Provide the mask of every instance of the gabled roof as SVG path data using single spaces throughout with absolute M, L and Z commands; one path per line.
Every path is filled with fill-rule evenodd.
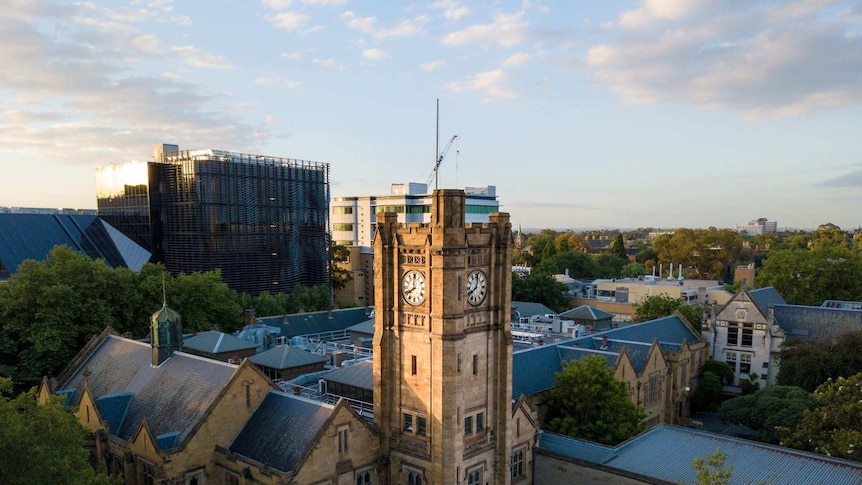
M 132 396 L 124 417 L 116 430 L 112 429 L 111 433 L 127 442 L 136 432 L 145 419 L 155 437 L 173 432 L 178 432 L 177 444 L 182 444 L 205 417 L 207 412 L 236 371 L 237 366 L 180 352 L 176 352 L 158 368 L 151 365 L 151 347 L 147 344 L 103 332 L 103 340 L 97 343 L 75 368 L 69 370 L 69 378 L 58 383 L 57 392 L 73 389 L 70 405 L 77 405 L 80 401 L 84 384 L 84 369 L 89 373 L 89 388 L 94 398 L 109 397 L 98 405 L 104 407 L 111 420 L 117 423 L 124 398 L 116 395 L 128 394 Z
M 374 327 L 375 323 L 375 319 L 370 319 L 351 326 L 347 328 L 348 331 L 360 333 L 364 333 L 369 335 L 373 335 L 375 329 Z
M 587 320 L 593 321 L 608 320 L 613 318 L 613 314 L 604 311 L 588 305 L 582 305 L 575 308 L 562 312 L 558 316 L 564 319 Z
M 549 389 L 554 386 L 554 375 L 562 369 L 557 345 L 545 345 L 524 350 L 513 353 L 512 380 L 513 399 L 517 398 L 522 394 L 529 396 Z
M 809 342 L 827 342 L 853 331 L 862 331 L 862 310 L 792 305 L 775 305 L 773 309 L 776 322 L 786 332 L 787 336 Z
M 258 365 L 280 370 L 329 361 L 327 357 L 309 352 L 300 348 L 286 345 L 279 345 L 274 348 L 262 353 L 253 356 L 248 359 Z
M 109 433 L 116 435 L 121 428 L 129 409 L 134 394 L 126 392 L 118 394 L 96 397 L 96 404 L 100 415 L 107 424 Z
M 700 341 L 701 337 L 693 328 L 685 323 L 682 318 L 676 314 L 645 322 L 623 326 L 593 335 L 606 335 L 611 339 L 632 341 L 651 344 L 654 339 L 658 339 L 661 344 L 681 344 L 683 340 L 690 342 Z
M 518 301 L 512 301 L 511 304 L 513 309 L 515 309 L 521 317 L 530 317 L 536 315 L 556 314 L 553 310 L 541 303 Z
M 187 339 L 183 339 L 183 347 L 192 349 L 203 352 L 214 354 L 252 349 L 256 348 L 258 344 L 222 332 L 214 331 L 205 331 L 197 334 Z
M 281 329 L 281 336 L 288 338 L 305 335 L 344 330 L 351 326 L 369 320 L 365 309 L 361 307 L 354 308 L 276 316 L 257 318 L 257 321 L 261 324 Z
M 334 406 L 271 390 L 261 402 L 229 447 L 230 451 L 283 472 L 294 471 L 317 440 L 318 436 L 327 420 L 333 412 Z
M 733 464 L 732 483 L 828 483 L 832 485 L 862 483 L 862 464 L 801 451 L 687 428 L 664 424 L 653 428 L 615 447 L 609 447 L 547 432 L 542 433 L 538 447 L 549 451 L 672 483 L 688 482 L 693 475 L 691 464 L 695 458 L 704 458 L 714 453 L 718 447 L 728 456 L 727 464 Z
M 322 376 L 319 378 L 327 381 L 339 383 L 362 389 L 373 390 L 373 362 L 369 359 L 354 364 L 349 366 L 343 367 Z
M 768 316 L 769 306 L 779 305 L 786 305 L 786 303 L 774 287 L 770 286 L 771 287 L 766 287 L 747 291 L 752 300 L 764 316 Z

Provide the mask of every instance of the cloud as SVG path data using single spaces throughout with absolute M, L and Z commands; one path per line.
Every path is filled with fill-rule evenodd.
M 296 30 L 300 28 L 312 18 L 308 15 L 291 12 L 281 12 L 275 15 L 268 15 L 264 18 L 268 21 L 279 28 L 287 30 Z
M 336 6 L 345 5 L 347 2 L 347 0 L 303 0 L 303 3 L 307 5 L 328 6 Z
M 288 8 L 292 5 L 292 0 L 263 0 L 262 3 L 265 6 L 273 10 L 278 11 L 284 10 Z
M 324 69 L 336 71 L 341 71 L 347 69 L 343 64 L 337 63 L 333 58 L 321 59 L 316 58 L 311 61 L 313 65 Z
M 222 93 L 210 92 L 199 83 L 180 80 L 171 63 L 178 56 L 188 64 L 222 67 L 227 63 L 223 57 L 204 54 L 191 45 L 162 49 L 160 39 L 138 29 L 138 11 L 147 9 L 146 18 L 158 20 L 169 14 L 167 3 L 136 4 L 138 10 L 96 8 L 89 4 L 62 4 L 13 2 L 4 6 L 4 15 L 0 22 L 0 65 L 17 68 L 0 70 L 0 92 L 12 93 L 0 102 L 0 149 L 31 160 L 89 166 L 146 157 L 154 140 L 169 140 L 197 146 L 204 144 L 246 147 L 256 146 L 260 130 L 229 113 L 229 99 Z M 152 74 L 136 71 L 140 57 L 146 57 L 165 67 Z M 68 21 L 64 29 L 55 29 L 56 20 Z
M 300 52 L 294 51 L 292 52 L 282 52 L 280 56 L 285 59 L 293 60 L 297 60 L 301 59 L 302 56 Z
M 862 169 L 859 169 L 843 175 L 817 184 L 818 186 L 825 187 L 862 187 Z
M 510 77 L 503 69 L 498 69 L 479 73 L 468 77 L 465 81 L 447 83 L 445 87 L 449 90 L 455 93 L 470 92 L 480 92 L 483 96 L 483 102 L 488 102 L 497 98 L 512 98 L 518 94 L 506 84 Z
M 301 84 L 301 82 L 293 80 L 281 78 L 282 77 L 261 77 L 254 80 L 253 84 L 260 86 L 274 86 L 279 85 L 285 87 L 289 89 L 294 90 L 298 89 Z
M 371 48 L 369 49 L 364 49 L 362 53 L 362 58 L 369 60 L 380 60 L 388 58 L 389 54 L 385 51 L 381 49 L 377 48 Z
M 510 14 L 500 14 L 493 16 L 493 23 L 471 25 L 461 30 L 445 35 L 441 41 L 444 45 L 460 46 L 478 42 L 485 43 L 494 43 L 506 47 L 512 47 L 524 41 L 527 36 L 528 24 L 523 18 L 524 12 Z
M 862 38 L 846 34 L 861 31 L 862 17 L 839 2 L 805 2 L 766 4 L 743 2 L 710 2 L 694 0 L 656 1 L 645 1 L 640 7 L 622 13 L 617 22 L 606 28 L 607 41 L 590 46 L 585 57 L 585 65 L 594 71 L 593 82 L 608 88 L 630 103 L 675 102 L 710 108 L 727 109 L 747 119 L 803 116 L 830 108 L 862 104 Z
M 424 71 L 431 71 L 439 69 L 445 65 L 445 61 L 441 60 L 434 60 L 436 61 L 431 61 L 420 64 L 419 68 Z
M 437 9 L 442 9 L 444 17 L 450 20 L 456 21 L 463 17 L 472 13 L 469 7 L 465 6 L 456 0 L 441 0 L 430 5 L 430 8 Z
M 233 67 L 231 63 L 224 56 L 201 53 L 197 47 L 188 45 L 186 46 L 175 46 L 171 47 L 171 52 L 178 56 L 182 57 L 188 64 L 199 67 L 222 69 L 229 69 Z
M 515 53 L 510 56 L 499 63 L 499 67 L 504 68 L 514 67 L 518 67 L 527 64 L 530 60 L 530 56 L 525 53 Z
M 373 36 L 378 39 L 384 39 L 392 37 L 402 37 L 407 38 L 416 36 L 424 33 L 424 26 L 430 19 L 423 15 L 408 19 L 403 20 L 391 27 L 378 27 L 376 17 L 357 17 L 355 13 L 351 11 L 347 11 L 342 13 L 340 17 L 350 29 L 359 31 Z

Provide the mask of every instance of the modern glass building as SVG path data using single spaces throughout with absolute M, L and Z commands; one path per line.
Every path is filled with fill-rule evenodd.
M 208 149 L 180 151 L 176 145 L 155 145 L 153 162 L 137 162 L 96 168 L 97 201 L 100 216 L 151 251 L 155 262 L 162 262 L 173 274 L 220 269 L 224 281 L 234 290 L 251 294 L 290 292 L 297 283 L 308 287 L 329 283 L 328 271 L 329 249 L 329 164 Z

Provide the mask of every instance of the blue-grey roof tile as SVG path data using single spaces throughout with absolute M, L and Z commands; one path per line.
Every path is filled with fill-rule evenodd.
M 214 354 L 252 349 L 257 347 L 256 343 L 236 337 L 232 335 L 216 331 L 202 332 L 183 340 L 183 347 L 203 352 Z
M 557 316 L 564 319 L 585 320 L 593 321 L 608 320 L 613 318 L 613 314 L 604 311 L 588 305 L 582 305 L 561 313 Z
M 156 440 L 162 450 L 169 450 L 177 447 L 179 443 L 179 432 L 170 432 L 157 436 Z
M 269 392 L 230 445 L 228 450 L 283 472 L 295 471 L 296 467 L 314 444 L 325 423 L 333 411 L 333 406 L 276 391 Z
M 256 318 L 260 324 L 278 328 L 281 330 L 280 336 L 288 338 L 298 336 L 345 330 L 351 326 L 368 320 L 368 314 L 363 307 L 316 312 Z
M 118 394 L 102 396 L 96 398 L 96 403 L 101 417 L 108 424 L 108 432 L 116 436 L 119 431 L 126 416 L 133 397 L 133 393 L 122 393 Z
M 747 290 L 748 293 L 752 300 L 764 316 L 768 315 L 769 306 L 780 305 L 785 305 L 786 303 L 774 287 L 769 287 Z
M 536 315 L 556 314 L 553 310 L 541 303 L 518 301 L 512 301 L 511 304 L 512 308 L 517 312 L 518 316 L 523 317 L 530 317 Z
M 775 305 L 773 309 L 776 322 L 791 337 L 810 342 L 828 342 L 850 332 L 862 330 L 862 310 L 838 308 L 816 307 L 793 305 Z
M 523 394 L 528 396 L 553 388 L 555 373 L 561 371 L 560 356 L 556 345 L 545 345 L 513 353 L 513 367 L 512 380 L 513 398 L 517 398 Z
M 262 353 L 257 354 L 249 358 L 249 360 L 260 366 L 281 370 L 323 362 L 327 362 L 330 359 L 322 355 L 312 353 L 297 347 L 286 345 L 281 345 Z
M 372 360 L 365 360 L 349 366 L 343 367 L 320 377 L 327 381 L 339 383 L 373 391 L 373 364 Z
M 369 335 L 373 335 L 375 329 L 374 327 L 375 323 L 375 319 L 370 319 L 351 326 L 347 328 L 348 331 L 360 333 L 364 333 Z

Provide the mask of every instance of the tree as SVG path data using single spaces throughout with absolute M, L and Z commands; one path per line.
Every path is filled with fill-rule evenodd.
M 348 283 L 353 280 L 353 276 L 349 269 L 344 266 L 349 260 L 350 254 L 347 247 L 333 242 L 330 253 L 330 277 L 333 290 L 337 291 L 345 288 Z
M 517 275 L 513 274 L 512 281 L 512 299 L 518 301 L 523 301 L 541 303 L 557 312 L 565 310 L 568 305 L 568 299 L 564 294 L 567 290 L 566 284 L 558 283 L 551 274 L 539 271 L 534 271 L 522 279 Z
M 710 372 L 719 378 L 721 384 L 726 385 L 731 385 L 734 383 L 735 375 L 734 369 L 732 368 L 725 362 L 712 359 L 708 359 L 703 365 L 701 369 L 701 373 Z
M 704 371 L 699 379 L 698 384 L 692 395 L 691 406 L 693 411 L 702 412 L 715 411 L 718 407 L 718 401 L 723 388 L 720 378 L 715 373 L 708 371 Z
M 722 452 L 719 446 L 715 453 L 706 457 L 706 461 L 702 458 L 695 458 L 691 465 L 696 471 L 696 485 L 728 485 L 734 469 L 733 465 L 723 468 L 728 458 L 726 454 Z
M 610 247 L 611 254 L 623 259 L 628 259 L 628 256 L 623 237 L 622 233 L 618 233 L 613 241 L 611 242 Z
M 727 400 L 720 405 L 719 414 L 722 421 L 746 425 L 755 431 L 755 438 L 759 441 L 775 444 L 779 443 L 779 428 L 794 428 L 802 421 L 804 411 L 812 409 L 817 406 L 817 401 L 812 394 L 799 387 L 775 385 L 767 387 L 751 394 Z
M 778 377 L 778 383 L 784 385 L 795 385 L 812 392 L 829 378 L 836 379 L 843 376 L 850 376 L 862 372 L 862 331 L 856 331 L 845 334 L 832 342 L 803 342 L 791 340 L 783 345 L 779 354 L 780 364 L 780 371 Z
M 588 254 L 580 251 L 568 250 L 570 251 L 558 252 L 543 261 L 534 267 L 534 270 L 552 274 L 563 274 L 568 270 L 569 274 L 573 276 L 588 277 L 597 277 L 601 275 L 601 269 L 595 258 Z
M 643 430 L 643 420 L 645 416 L 643 409 L 631 402 L 624 383 L 616 380 L 613 371 L 607 367 L 607 361 L 599 356 L 588 356 L 582 359 L 564 362 L 562 370 L 555 375 L 555 387 L 548 392 L 544 401 L 548 409 L 547 430 L 609 445 L 614 445 L 631 437 Z
M 674 298 L 666 294 L 659 294 L 645 297 L 638 302 L 634 304 L 635 312 L 633 320 L 637 322 L 644 322 L 671 315 L 678 311 L 695 329 L 700 330 L 703 316 L 703 310 L 701 306 L 686 305 L 682 298 Z
M 653 248 L 647 248 L 638 252 L 635 256 L 636 262 L 645 264 L 648 261 L 657 262 L 658 254 Z
M 600 268 L 600 277 L 611 278 L 617 278 L 621 276 L 622 269 L 630 262 L 627 258 L 623 258 L 611 253 L 605 253 L 597 256 L 596 261 Z
M 843 246 L 823 246 L 818 249 L 810 250 L 795 249 L 771 251 L 755 279 L 758 287 L 773 286 L 790 304 L 818 306 L 826 299 L 848 300 L 853 301 L 862 300 L 862 256 Z
M 801 422 L 795 429 L 782 429 L 783 437 L 781 445 L 841 458 L 862 461 L 862 457 L 858 448 L 862 447 L 862 385 L 862 372 L 849 378 L 831 379 L 818 387 L 814 394 L 817 404 L 816 408 L 805 411 Z
M 620 272 L 620 276 L 624 278 L 635 278 L 642 275 L 646 275 L 646 269 L 644 264 L 636 262 L 631 262 L 622 267 Z
M 661 261 L 681 264 L 685 267 L 694 269 L 692 276 L 707 279 L 718 280 L 722 279 L 726 271 L 734 261 L 740 260 L 744 254 L 742 237 L 734 231 L 727 229 L 719 230 L 715 228 L 693 230 L 684 228 L 680 228 L 675 231 L 673 235 L 663 235 L 655 239 L 653 246 Z
M 80 425 L 75 417 L 64 410 L 61 398 L 56 397 L 41 405 L 37 404 L 34 389 L 13 399 L 0 394 L 0 457 L 3 464 L 0 468 L 0 483 L 7 485 L 27 485 L 37 483 L 68 483 L 90 485 L 107 485 L 113 483 L 104 470 L 96 471 L 90 465 L 89 454 L 84 445 L 87 433 Z M 9 387 L 7 378 L 3 387 Z

